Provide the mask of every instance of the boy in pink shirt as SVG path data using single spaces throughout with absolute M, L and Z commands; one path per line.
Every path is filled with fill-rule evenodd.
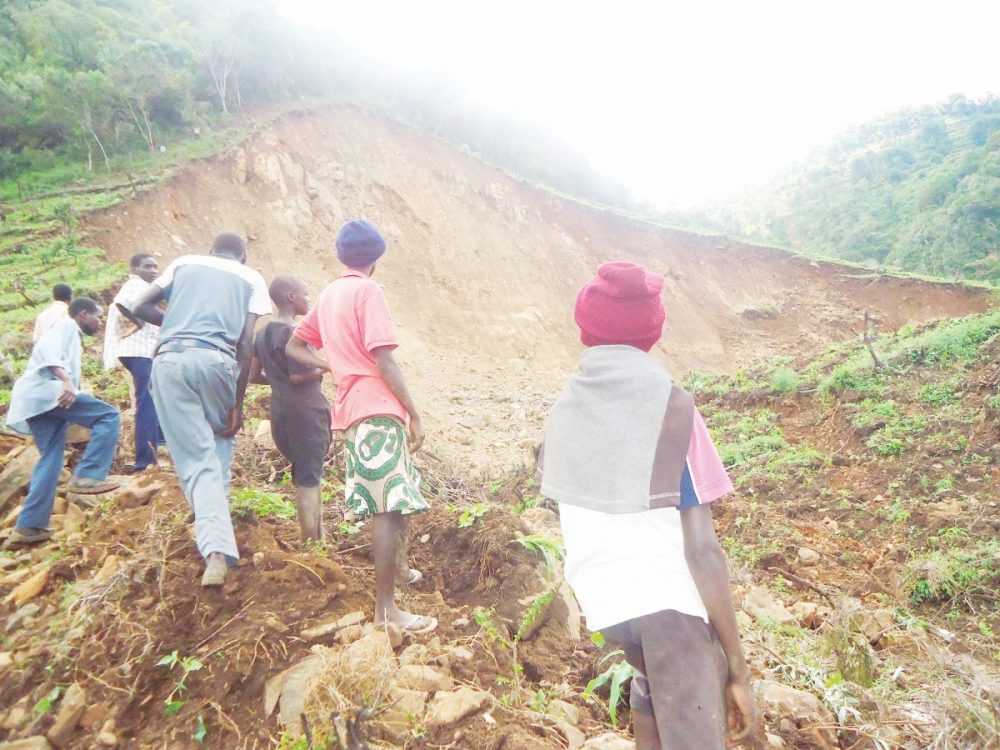
M 343 225 L 336 240 L 338 258 L 348 269 L 322 291 L 316 303 L 298 325 L 287 346 L 286 355 L 300 363 L 331 371 L 338 391 L 331 409 L 331 427 L 345 432 L 345 492 L 347 507 L 358 516 L 372 516 L 376 590 L 375 625 L 389 621 L 410 632 L 428 632 L 437 626 L 436 620 L 402 611 L 393 600 L 400 559 L 404 559 L 408 515 L 427 509 L 428 503 L 419 491 L 420 477 L 412 463 L 411 452 L 418 450 L 425 437 L 421 419 L 392 351 L 399 345 L 382 287 L 370 278 L 387 245 L 375 227 L 365 220 L 355 220 Z M 405 569 L 411 583 L 419 578 L 419 572 Z M 310 346 L 321 353 L 321 357 L 309 350 Z M 409 444 L 406 433 L 408 420 Z

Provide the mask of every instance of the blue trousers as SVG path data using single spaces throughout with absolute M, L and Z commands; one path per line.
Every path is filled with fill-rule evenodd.
M 132 375 L 135 392 L 135 468 L 143 469 L 154 463 L 156 448 L 163 440 L 150 385 L 152 366 L 152 359 L 145 357 L 120 357 L 120 362 Z
M 174 466 L 187 500 L 194 510 L 196 542 L 200 553 L 205 557 L 214 552 L 222 552 L 231 564 L 238 560 L 239 555 L 229 509 L 229 490 L 234 440 L 217 434 L 225 427 L 229 413 L 236 403 L 237 364 L 231 357 L 216 350 L 192 348 L 182 352 L 162 352 L 153 359 L 152 390 L 159 417 Z
M 90 438 L 84 453 L 74 472 L 75 477 L 106 480 L 113 459 L 120 426 L 120 416 L 116 408 L 88 394 L 80 393 L 69 409 L 58 407 L 29 419 L 28 424 L 41 458 L 34 468 L 27 496 L 16 524 L 20 528 L 44 528 L 48 525 L 64 460 L 64 449 L 69 424 L 78 424 L 91 429 Z

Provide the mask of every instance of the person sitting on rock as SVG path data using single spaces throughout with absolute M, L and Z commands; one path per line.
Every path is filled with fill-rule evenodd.
M 68 316 L 68 306 L 72 298 L 73 293 L 71 287 L 64 283 L 54 284 L 52 291 L 53 303 L 36 317 L 33 333 L 33 343 L 37 343 L 52 325 Z
M 240 236 L 224 232 L 214 239 L 210 255 L 187 255 L 176 258 L 137 300 L 133 315 L 161 329 L 152 365 L 152 388 L 155 407 L 177 475 L 194 513 L 197 548 L 206 561 L 201 586 L 223 586 L 230 564 L 236 564 L 239 555 L 228 502 L 234 439 L 243 422 L 243 402 L 250 369 L 253 330 L 258 316 L 272 313 L 266 284 L 258 272 L 246 267 L 246 244 Z M 169 300 L 165 313 L 155 306 L 162 299 Z
M 90 436 L 85 451 L 68 484 L 67 491 L 80 494 L 100 494 L 116 489 L 120 484 L 108 479 L 120 427 L 120 415 L 116 408 L 80 390 L 82 346 L 80 334 L 93 335 L 101 328 L 101 308 L 91 299 L 82 297 L 70 301 L 67 317 L 52 324 L 34 347 L 25 372 L 14 384 L 7 416 L 7 426 L 21 433 L 32 435 L 41 457 L 33 470 L 28 492 L 10 540 L 11 544 L 32 544 L 48 540 L 53 533 L 48 526 L 64 461 L 64 451 L 69 424 L 75 424 L 90 428 Z
M 367 221 L 355 220 L 343 225 L 336 239 L 337 257 L 348 269 L 322 291 L 315 305 L 299 323 L 286 348 L 289 359 L 310 367 L 330 369 L 338 391 L 331 412 L 332 429 L 345 431 L 345 490 L 347 509 L 357 517 L 372 516 L 376 595 L 374 624 L 390 622 L 411 633 L 429 632 L 437 626 L 436 619 L 401 611 L 395 603 L 395 581 L 404 571 L 408 582 L 419 580 L 420 573 L 404 564 L 408 516 L 430 507 L 419 491 L 420 477 L 412 462 L 411 451 L 417 451 L 425 438 L 421 419 L 392 351 L 399 344 L 382 287 L 371 278 L 387 244 L 376 228 Z M 407 417 L 409 421 L 409 445 L 406 434 Z M 322 350 L 322 358 L 310 349 Z
M 605 263 L 577 295 L 575 315 L 584 349 L 578 370 L 551 409 L 539 458 L 541 494 L 558 502 L 566 553 L 565 573 L 590 627 L 623 648 L 626 660 L 636 669 L 630 692 L 637 750 L 719 750 L 748 740 L 756 719 L 748 666 L 741 647 L 724 556 L 713 526 L 710 504 L 733 489 L 692 398 L 649 353 L 661 336 L 665 314 L 660 295 L 665 279 L 633 263 Z
M 291 476 L 296 488 L 296 504 L 302 542 L 320 540 L 323 536 L 321 493 L 320 489 L 326 455 L 331 440 L 330 407 L 320 388 L 325 368 L 307 366 L 287 357 L 285 350 L 294 328 L 296 316 L 306 315 L 309 309 L 309 288 L 303 280 L 293 276 L 279 276 L 270 283 L 269 294 L 278 314 L 255 336 L 250 381 L 271 386 L 270 417 L 271 434 L 278 449 L 291 464 Z

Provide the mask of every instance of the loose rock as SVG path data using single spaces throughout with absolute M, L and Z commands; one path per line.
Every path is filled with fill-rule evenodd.
M 611 732 L 608 732 L 590 739 L 583 745 L 582 750 L 635 750 L 635 743 L 618 735 Z
M 456 690 L 445 692 L 438 692 L 429 705 L 426 722 L 429 727 L 434 727 L 452 724 L 457 722 L 482 708 L 492 698 L 487 692 L 463 686 Z
M 54 724 L 45 735 L 52 745 L 61 748 L 68 744 L 86 708 L 86 694 L 83 688 L 77 683 L 73 683 L 66 691 L 59 705 Z
M 395 680 L 397 686 L 406 689 L 430 692 L 450 690 L 453 686 L 453 681 L 450 675 L 444 673 L 432 667 L 413 664 L 407 664 L 400 667 Z
M 743 604 L 745 609 L 757 619 L 769 620 L 781 624 L 796 624 L 796 617 L 784 607 L 780 602 L 776 600 L 766 588 L 758 586 L 752 586 L 745 598 Z

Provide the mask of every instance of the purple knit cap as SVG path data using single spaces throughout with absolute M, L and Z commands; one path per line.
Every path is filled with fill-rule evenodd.
M 336 239 L 337 257 L 344 265 L 354 268 L 361 268 L 376 262 L 384 253 L 386 249 L 386 244 L 384 239 L 377 229 L 370 222 L 363 220 L 354 220 L 345 224 L 340 230 Z

